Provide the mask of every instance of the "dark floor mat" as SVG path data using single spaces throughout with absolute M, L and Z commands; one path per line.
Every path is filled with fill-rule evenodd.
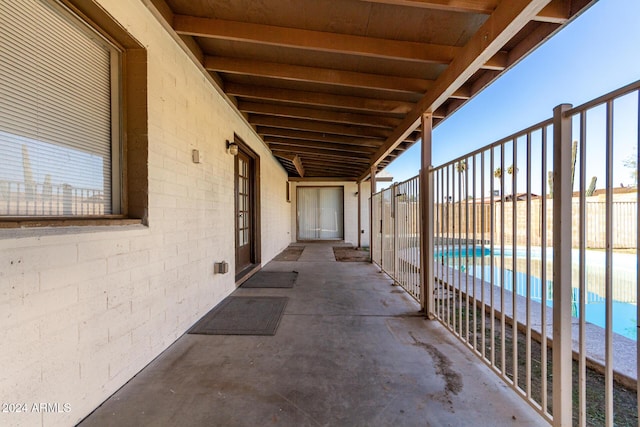
M 288 297 L 228 297 L 207 314 L 189 330 L 188 334 L 223 335 L 275 335 L 278 326 L 288 300 Z
M 272 260 L 276 261 L 297 261 L 301 255 L 304 250 L 304 246 L 292 246 L 288 247 L 279 254 Z
M 266 272 L 260 271 L 253 276 L 241 285 L 242 288 L 292 288 L 298 276 L 298 272 L 294 271 L 290 272 Z
M 357 249 L 353 247 L 347 246 L 337 246 L 333 248 L 334 254 L 336 261 L 343 262 L 368 262 L 370 259 L 370 254 L 368 250 Z

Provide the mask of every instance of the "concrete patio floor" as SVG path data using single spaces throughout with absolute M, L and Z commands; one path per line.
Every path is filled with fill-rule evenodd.
M 184 335 L 80 424 L 84 426 L 389 426 L 541 426 L 547 423 L 468 350 L 435 321 L 427 321 L 418 314 L 418 304 L 371 263 L 335 262 L 331 244 L 307 244 L 299 261 L 271 261 L 264 271 L 298 271 L 298 279 L 293 289 L 236 289 L 234 296 L 289 296 L 289 301 L 275 336 L 232 336 Z

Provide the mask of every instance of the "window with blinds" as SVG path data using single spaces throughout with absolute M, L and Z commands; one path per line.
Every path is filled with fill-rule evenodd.
M 59 5 L 42 0 L 1 0 L 0 8 L 0 216 L 87 216 L 120 214 L 120 153 L 119 96 L 120 52 L 99 34 Z

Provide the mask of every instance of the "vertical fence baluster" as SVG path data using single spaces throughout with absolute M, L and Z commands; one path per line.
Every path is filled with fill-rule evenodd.
M 526 306 L 526 312 L 525 316 L 526 330 L 526 394 L 527 398 L 531 399 L 531 372 L 532 368 L 531 361 L 531 295 L 531 225 L 532 185 L 532 171 L 531 158 L 532 132 L 528 132 L 526 138 L 526 229 Z
M 484 251 L 485 239 L 485 190 L 485 152 L 482 152 L 480 159 L 480 193 L 482 198 L 481 209 L 481 235 L 480 240 L 482 241 L 481 250 L 482 250 L 480 258 L 480 275 L 481 297 L 481 317 L 480 321 L 481 333 L 481 344 L 482 350 L 481 352 L 483 359 L 486 358 L 486 339 L 485 335 L 486 331 L 485 324 L 486 307 L 485 294 L 485 255 Z
M 468 165 L 467 163 L 468 159 L 464 159 L 464 186 L 463 195 L 465 202 L 465 252 L 464 263 L 465 269 L 464 273 L 465 283 L 465 324 L 466 328 L 465 333 L 465 341 L 469 342 L 469 323 L 470 318 L 469 307 L 469 234 L 469 212 L 468 193 L 469 191 L 468 186 L 469 182 L 468 175 Z
M 505 164 L 504 160 L 505 154 L 505 148 L 504 143 L 500 145 L 500 195 L 501 199 L 500 208 L 500 287 L 500 315 L 501 324 L 500 328 L 501 334 L 501 338 L 500 371 L 506 379 L 506 329 L 505 306 L 505 249 L 506 245 L 505 238 L 505 181 L 504 177 L 505 173 Z
M 636 218 L 640 218 L 640 182 L 639 178 L 640 166 L 640 91 L 635 91 L 638 99 L 637 108 L 637 130 L 636 153 L 636 168 L 635 172 L 636 178 Z M 640 225 L 636 220 L 636 240 L 635 244 L 636 250 L 636 283 L 640 282 Z M 636 285 L 636 326 L 638 329 L 640 317 L 640 286 Z M 636 372 L 640 374 L 640 334 L 637 334 L 636 339 Z M 640 418 L 640 393 L 637 392 L 637 414 L 639 420 Z M 640 390 L 640 375 L 637 375 L 636 384 L 636 390 Z
M 473 205 L 473 213 L 472 217 L 473 225 L 473 244 L 472 248 L 473 252 L 472 257 L 473 275 L 471 276 L 473 293 L 473 338 L 473 347 L 474 351 L 478 352 L 477 343 L 477 309 L 478 305 L 476 287 L 477 270 L 476 267 L 477 263 L 476 258 L 477 234 L 477 217 L 476 213 L 477 209 L 477 193 L 476 189 L 477 183 L 477 176 L 476 161 L 477 155 L 473 155 L 472 166 L 473 174 L 472 183 L 473 191 L 472 195 Z
M 586 427 L 586 321 L 585 317 L 586 305 L 586 265 L 585 261 L 586 255 L 586 201 L 585 197 L 586 187 L 586 112 L 580 112 L 580 143 L 578 152 L 579 154 L 579 168 L 580 172 L 579 179 L 579 249 L 579 307 L 578 311 L 579 325 L 579 362 L 578 385 L 579 413 L 578 422 L 581 427 Z
M 605 323 L 605 400 L 606 426 L 613 426 L 613 331 L 612 300 L 613 302 L 612 283 L 612 263 L 613 229 L 612 204 L 613 198 L 613 105 L 613 101 L 609 100 L 606 105 L 606 215 L 606 239 L 605 262 L 605 292 L 606 296 Z
M 513 145 L 511 171 L 512 201 L 512 291 L 512 358 L 513 382 L 515 387 L 518 387 L 518 333 L 517 304 L 518 289 L 517 246 L 518 226 L 517 216 L 518 212 L 517 179 L 518 165 L 517 158 L 517 154 L 518 138 L 512 140 Z
M 457 236 L 457 240 L 458 256 L 453 259 L 457 261 L 457 274 L 458 278 L 457 285 L 457 300 L 454 304 L 458 310 L 458 317 L 457 326 L 458 334 L 462 337 L 463 333 L 462 328 L 462 315 L 463 307 L 462 284 L 462 240 L 463 236 L 462 231 L 462 201 L 463 197 L 462 192 L 462 177 L 459 171 L 457 175 L 458 187 L 457 218 L 458 219 Z
M 494 149 L 491 149 L 491 169 L 489 172 L 489 177 L 491 184 L 491 210 L 490 214 L 491 220 L 491 266 L 489 270 L 491 278 L 489 287 L 490 291 L 491 315 L 490 319 L 491 323 L 491 366 L 496 366 L 496 354 L 495 317 L 495 297 L 494 286 L 496 282 L 495 277 L 495 244 L 496 222 L 496 211 L 494 191 L 494 180 L 495 154 Z
M 541 138 L 541 153 L 542 163 L 541 167 L 542 171 L 541 176 L 541 192 L 542 196 L 541 203 L 541 212 L 540 216 L 541 220 L 541 405 L 544 413 L 548 413 L 548 396 L 547 341 L 547 190 L 547 158 L 548 154 L 547 145 L 547 135 L 550 127 L 543 127 Z

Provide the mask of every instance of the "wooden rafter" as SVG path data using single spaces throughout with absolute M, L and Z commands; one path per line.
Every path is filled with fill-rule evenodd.
M 357 165 L 352 163 L 339 162 L 334 159 L 330 159 L 320 156 L 309 156 L 306 154 L 302 154 L 301 157 L 307 166 L 308 170 L 311 171 L 323 169 L 337 169 L 336 173 L 340 171 L 344 172 L 355 173 L 362 172 L 365 166 L 361 164 Z
M 375 153 L 376 149 L 382 145 L 383 141 L 379 139 L 361 138 L 353 136 L 339 135 L 335 135 L 317 132 L 312 132 L 289 129 L 276 128 L 265 126 L 258 126 L 257 131 L 260 135 L 277 136 L 285 138 L 294 138 L 303 141 L 310 141 L 327 142 L 341 144 L 351 145 L 355 147 L 369 147 L 373 148 L 372 153 Z
M 549 0 L 512 0 L 508 2 L 502 2 L 482 26 L 474 35 L 456 58 L 450 65 L 437 79 L 432 89 L 422 98 L 411 112 L 404 118 L 402 123 L 391 135 L 374 156 L 370 166 L 375 166 L 396 148 L 401 141 L 418 126 L 423 113 L 435 110 L 443 104 L 457 88 L 461 87 L 467 79 L 477 71 L 485 60 L 491 57 L 547 4 Z M 367 172 L 360 177 L 361 181 L 368 176 Z
M 392 117 L 336 111 L 321 110 L 317 109 L 276 104 L 269 104 L 241 100 L 237 105 L 241 112 L 252 113 L 282 117 L 307 119 L 324 122 L 374 127 L 385 129 L 393 129 L 399 125 L 402 120 Z
M 300 155 L 294 154 L 285 154 L 281 153 L 277 156 L 288 160 L 289 160 L 293 165 L 296 171 L 300 177 L 304 177 L 305 173 L 305 170 L 303 166 L 302 161 L 299 156 Z
M 405 114 L 413 109 L 413 104 L 408 102 L 349 96 L 337 95 L 326 93 L 301 91 L 260 86 L 244 85 L 229 83 L 225 86 L 227 94 L 242 98 L 253 99 L 259 99 L 292 103 L 304 105 L 310 105 L 339 108 L 347 110 L 365 111 L 377 113 L 387 113 L 399 115 Z
M 289 174 L 316 177 L 366 178 L 373 168 L 379 170 L 401 154 L 418 140 L 419 119 L 424 112 L 431 112 L 435 126 L 448 117 L 557 30 L 562 25 L 588 7 L 593 0 L 358 0 L 340 3 L 339 10 L 333 10 L 313 0 L 295 0 L 310 13 L 301 20 L 287 0 L 271 0 L 259 11 L 251 11 L 252 0 L 213 0 L 205 2 L 191 2 L 187 0 L 145 0 L 165 28 L 223 96 L 252 127 L 252 131 L 277 153 Z
M 425 92 L 431 86 L 432 81 L 422 79 L 356 72 L 316 67 L 302 66 L 278 63 L 235 58 L 207 56 L 204 61 L 205 67 L 211 71 L 264 77 L 295 81 L 317 83 L 341 86 L 365 88 L 412 94 Z
M 498 0 L 360 0 L 366 2 L 400 6 L 404 6 L 453 12 L 474 13 L 490 15 L 494 11 L 498 3 Z M 569 15 L 566 5 L 569 3 L 565 0 L 554 0 L 534 17 L 533 20 L 544 22 L 562 23 L 567 22 Z
M 355 153 L 350 154 L 345 152 L 335 151 L 325 149 L 306 147 L 296 147 L 296 153 L 316 154 L 328 158 L 341 159 L 346 162 L 353 163 L 361 163 L 365 167 L 368 162 L 368 159 L 360 157 Z M 291 153 L 289 145 L 273 143 L 267 143 L 274 154 L 276 152 Z
M 268 132 L 264 134 L 264 140 L 269 144 L 278 144 L 282 146 L 297 147 L 311 147 L 315 148 L 354 153 L 368 153 L 369 155 L 375 153 L 376 148 L 374 147 L 344 144 L 337 141 L 325 141 L 309 140 L 279 135 L 270 135 Z
M 351 35 L 273 26 L 184 15 L 173 15 L 173 27 L 178 34 L 255 43 L 266 45 L 296 48 L 326 52 L 347 54 L 389 59 L 448 64 L 456 55 L 459 48 L 452 46 L 435 45 L 423 43 L 399 41 Z
M 379 128 L 326 123 L 307 120 L 295 119 L 271 116 L 255 115 L 250 115 L 249 120 L 252 125 L 294 130 L 301 130 L 337 135 L 346 135 L 354 137 L 370 139 L 386 139 L 390 132 Z M 377 146 L 383 141 L 378 141 Z
M 367 2 L 385 4 L 399 6 L 405 6 L 453 12 L 458 12 L 482 14 L 491 14 L 496 7 L 498 2 L 497 0 L 360 0 Z

